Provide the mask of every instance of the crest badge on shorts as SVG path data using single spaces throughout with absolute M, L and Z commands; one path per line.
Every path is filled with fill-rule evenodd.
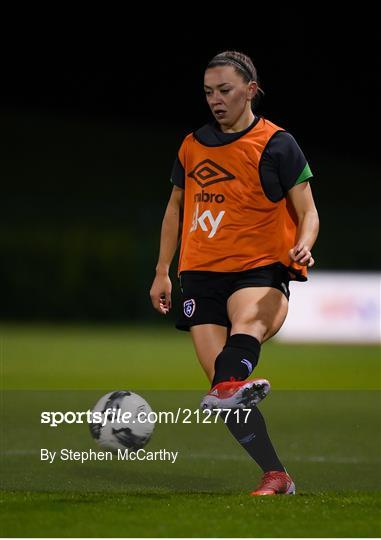
M 186 300 L 183 304 L 184 308 L 184 313 L 189 319 L 193 315 L 195 310 L 196 304 L 194 299 L 188 299 L 190 300 Z

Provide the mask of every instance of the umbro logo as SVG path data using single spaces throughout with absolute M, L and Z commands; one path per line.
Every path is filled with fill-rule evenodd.
M 218 390 L 216 389 L 211 391 L 210 390 L 209 395 L 213 395 L 218 396 Z
M 187 175 L 191 177 L 203 188 L 212 184 L 223 181 L 231 180 L 236 178 L 233 174 L 211 160 L 210 159 L 206 159 L 196 165 L 192 171 Z
M 249 376 L 252 372 L 253 370 L 252 363 L 247 359 L 245 358 L 241 360 L 241 364 L 242 362 L 247 368 L 249 372 Z

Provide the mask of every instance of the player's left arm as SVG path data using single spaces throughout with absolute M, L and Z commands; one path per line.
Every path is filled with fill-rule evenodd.
M 290 259 L 298 264 L 310 267 L 314 265 L 314 259 L 310 253 L 318 235 L 319 227 L 319 219 L 317 210 L 314 202 L 309 181 L 304 181 L 291 188 L 287 193 L 287 197 L 291 202 L 295 210 L 298 220 L 298 232 L 296 245 L 290 249 L 289 254 Z

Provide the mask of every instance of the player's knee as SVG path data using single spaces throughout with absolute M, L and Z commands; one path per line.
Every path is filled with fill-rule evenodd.
M 267 325 L 265 321 L 259 320 L 254 321 L 250 320 L 240 320 L 233 323 L 232 326 L 232 334 L 246 334 L 255 337 L 261 344 L 265 340 L 265 336 L 269 333 L 270 329 L 268 323 Z

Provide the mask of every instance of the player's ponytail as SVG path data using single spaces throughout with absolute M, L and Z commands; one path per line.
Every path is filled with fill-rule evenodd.
M 257 84 L 257 91 L 255 96 L 252 101 L 252 109 L 255 108 L 260 98 L 264 93 L 260 86 L 256 69 L 250 57 L 241 52 L 235 51 L 225 51 L 214 56 L 208 64 L 206 69 L 212 68 L 217 66 L 232 65 L 237 73 L 243 78 L 245 82 L 255 81 Z

